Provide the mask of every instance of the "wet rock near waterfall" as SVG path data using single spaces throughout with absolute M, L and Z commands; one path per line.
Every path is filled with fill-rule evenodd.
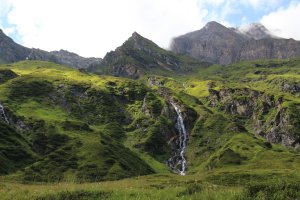
M 181 175 L 185 175 L 186 174 L 187 166 L 187 162 L 185 157 L 185 153 L 188 141 L 188 137 L 189 137 L 188 133 L 185 127 L 184 121 L 181 109 L 180 108 L 176 103 L 172 102 L 170 102 L 174 109 L 175 109 L 177 116 L 176 122 L 177 138 L 176 142 L 177 144 L 177 148 L 174 155 L 170 158 L 168 159 L 167 163 L 170 168 L 175 172 Z
M 147 116 L 150 117 L 154 118 L 160 116 L 162 113 L 163 106 L 161 102 L 158 98 L 157 96 L 156 96 L 152 93 L 147 93 L 144 98 L 142 108 L 143 113 Z

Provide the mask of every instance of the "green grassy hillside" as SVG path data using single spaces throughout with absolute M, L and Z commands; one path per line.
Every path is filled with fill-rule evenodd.
M 0 102 L 3 106 L 9 124 L 0 116 L 1 137 L 0 150 L 1 172 L 0 195 L 4 199 L 237 199 L 300 199 L 299 188 L 300 153 L 298 148 L 300 139 L 300 59 L 286 60 L 241 62 L 225 67 L 214 65 L 207 68 L 200 68 L 198 72 L 191 75 L 160 76 L 153 74 L 142 77 L 138 80 L 107 76 L 100 76 L 75 70 L 48 62 L 30 61 L 1 65 L 0 77 Z M 175 126 L 177 115 L 171 104 L 173 101 L 180 107 L 189 136 L 186 153 L 188 170 L 186 176 L 180 176 L 171 172 L 165 162 L 177 151 L 178 131 Z

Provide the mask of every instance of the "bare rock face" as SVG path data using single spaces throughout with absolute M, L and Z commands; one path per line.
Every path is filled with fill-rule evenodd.
M 297 147 L 300 143 L 299 129 L 300 123 L 300 119 L 297 114 L 298 105 L 290 105 L 287 107 L 282 106 L 283 102 L 282 98 L 275 99 L 271 94 L 271 96 L 264 93 L 246 88 L 242 89 L 235 89 L 225 88 L 218 91 L 211 89 L 209 98 L 210 106 L 217 107 L 228 114 L 239 116 L 249 120 L 253 129 L 256 134 L 266 138 L 269 142 L 281 144 L 290 147 Z
M 51 51 L 50 54 L 55 58 L 57 62 L 68 66 L 73 66 L 74 68 L 78 68 L 85 69 L 93 65 L 101 64 L 102 60 L 101 58 L 96 58 L 92 57 L 88 58 L 83 57 L 71 52 L 69 52 L 65 50 L 61 50 L 59 51 Z
M 200 30 L 193 32 L 187 34 L 174 39 L 171 45 L 171 50 L 177 53 L 190 55 L 191 57 L 213 63 L 217 63 L 228 64 L 232 62 L 236 61 L 243 44 L 247 39 L 246 37 L 240 34 L 233 30 L 229 29 L 222 25 L 215 22 L 210 22 Z
M 25 60 L 30 51 L 30 49 L 24 47 L 16 43 L 10 38 L 4 34 L 2 30 L 0 28 L 0 63 L 6 63 L 15 62 L 21 60 Z
M 265 39 L 256 40 L 252 39 L 244 43 L 242 50 L 241 49 L 239 60 L 246 60 L 267 59 L 282 59 L 291 58 L 295 57 L 300 56 L 300 42 L 292 39 L 281 39 L 267 38 L 263 38 Z
M 210 22 L 200 30 L 180 36 L 174 39 L 171 45 L 171 50 L 177 53 L 188 55 L 199 60 L 225 65 L 242 60 L 271 59 L 282 59 L 300 56 L 300 42 L 292 39 L 283 39 L 273 35 L 261 24 L 256 23 L 240 28 L 228 28 L 216 22 Z

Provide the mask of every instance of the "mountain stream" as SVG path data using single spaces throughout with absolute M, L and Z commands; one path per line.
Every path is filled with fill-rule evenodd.
M 174 171 L 180 174 L 181 175 L 185 175 L 186 173 L 187 164 L 186 161 L 185 156 L 185 152 L 187 141 L 187 131 L 186 131 L 184 123 L 182 114 L 180 108 L 175 104 L 171 102 L 171 103 L 174 108 L 176 112 L 178 117 L 177 116 L 176 129 L 177 129 L 179 134 L 178 136 L 179 140 L 178 139 L 179 143 L 178 151 L 176 151 L 174 156 L 168 159 L 168 166 Z
M 8 125 L 9 123 L 9 121 L 4 110 L 4 106 L 0 103 L 0 117 L 2 117 L 5 121 Z

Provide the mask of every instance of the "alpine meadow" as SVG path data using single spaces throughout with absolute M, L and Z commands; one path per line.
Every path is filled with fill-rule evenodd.
M 169 51 L 135 32 L 121 45 L 101 58 L 86 58 L 65 50 L 49 51 L 21 46 L 0 30 L 0 200 L 80 200 L 125 199 L 155 199 L 172 200 L 177 199 L 232 200 L 295 200 L 300 198 L 300 41 L 276 36 L 260 23 L 255 23 L 243 28 L 229 28 L 213 21 L 206 24 L 202 29 L 173 38 Z

